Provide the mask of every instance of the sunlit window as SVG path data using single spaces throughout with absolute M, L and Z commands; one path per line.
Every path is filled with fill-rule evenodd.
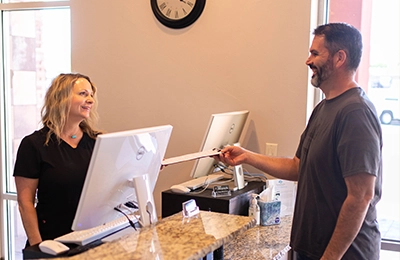
M 352 24 L 362 32 L 364 45 L 363 56 L 357 75 L 357 80 L 364 89 L 376 107 L 382 128 L 383 136 L 383 184 L 381 201 L 377 204 L 378 214 L 378 219 L 382 236 L 382 248 L 399 251 L 400 235 L 400 166 L 399 162 L 400 150 L 400 47 L 400 1 L 394 0 L 350 1 L 346 0 L 329 0 L 328 22 L 346 22 Z
M 20 218 L 16 201 L 14 181 L 12 175 L 16 152 L 22 138 L 36 130 L 40 127 L 40 110 L 42 106 L 45 93 L 53 78 L 60 73 L 71 71 L 71 53 L 70 10 L 68 6 L 55 6 L 58 8 L 49 8 L 48 3 L 42 8 L 37 8 L 37 3 L 31 11 L 26 5 L 31 1 L 2 1 L 9 3 L 19 3 L 24 2 L 24 8 L 20 9 L 17 5 L 11 5 L 15 10 L 5 5 L 2 11 L 1 27 L 3 34 L 2 51 L 3 55 L 2 60 L 1 92 L 3 117 L 2 125 L 3 129 L 1 139 L 3 157 L 2 158 L 3 185 L 7 199 L 3 201 L 3 217 L 7 220 L 1 241 L 9 241 L 7 248 L 2 248 L 7 259 L 22 259 L 22 250 L 25 245 L 26 237 Z

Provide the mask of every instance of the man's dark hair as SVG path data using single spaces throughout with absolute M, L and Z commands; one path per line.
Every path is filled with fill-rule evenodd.
M 362 39 L 361 33 L 354 27 L 348 24 L 344 23 L 328 23 L 330 24 L 321 25 L 317 27 L 314 31 L 314 36 L 324 36 L 325 40 L 325 45 L 331 55 L 335 54 L 337 51 L 342 50 L 346 52 L 348 59 L 347 68 L 355 71 L 358 67 L 360 63 L 363 48 Z

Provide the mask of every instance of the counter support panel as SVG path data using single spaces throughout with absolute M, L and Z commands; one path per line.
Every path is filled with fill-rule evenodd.
M 240 190 L 231 192 L 231 196 L 219 197 L 214 198 L 211 194 L 213 190 L 208 189 L 203 192 L 198 194 L 194 192 L 186 194 L 175 193 L 170 190 L 162 191 L 162 219 L 176 213 L 182 211 L 182 203 L 191 199 L 194 199 L 200 210 L 230 214 L 246 216 L 248 215 L 248 208 L 252 193 L 261 193 L 265 187 L 265 182 L 256 181 L 258 182 L 249 182 L 246 187 Z

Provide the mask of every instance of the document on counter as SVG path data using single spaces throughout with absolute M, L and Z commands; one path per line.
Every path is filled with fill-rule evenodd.
M 275 200 L 279 200 L 282 202 L 281 207 L 281 216 L 290 215 L 294 214 L 293 213 L 295 201 L 297 190 L 297 182 L 278 179 L 272 179 L 268 180 L 269 185 L 270 185 L 274 187 L 274 191 L 273 198 Z
M 170 158 L 166 159 L 163 160 L 162 163 L 164 166 L 193 160 L 200 159 L 202 158 L 215 156 L 220 154 L 220 149 L 219 149 L 213 148 L 215 149 L 210 150 L 193 153 L 188 154 Z

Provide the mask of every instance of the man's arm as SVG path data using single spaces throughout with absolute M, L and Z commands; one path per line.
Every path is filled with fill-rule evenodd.
M 224 148 L 219 156 L 219 160 L 229 165 L 237 165 L 245 163 L 251 165 L 264 172 L 277 178 L 286 180 L 297 181 L 298 179 L 299 162 L 300 162 L 299 158 L 295 157 L 291 158 L 277 157 L 273 157 L 260 154 L 252 152 L 241 147 L 234 146 L 230 146 Z
M 374 194 L 375 181 L 376 177 L 370 174 L 364 173 L 360 173 L 345 178 L 345 182 L 347 187 L 347 196 L 341 208 L 334 232 L 322 257 L 321 260 L 341 259 L 359 232 L 366 215 L 369 206 Z

